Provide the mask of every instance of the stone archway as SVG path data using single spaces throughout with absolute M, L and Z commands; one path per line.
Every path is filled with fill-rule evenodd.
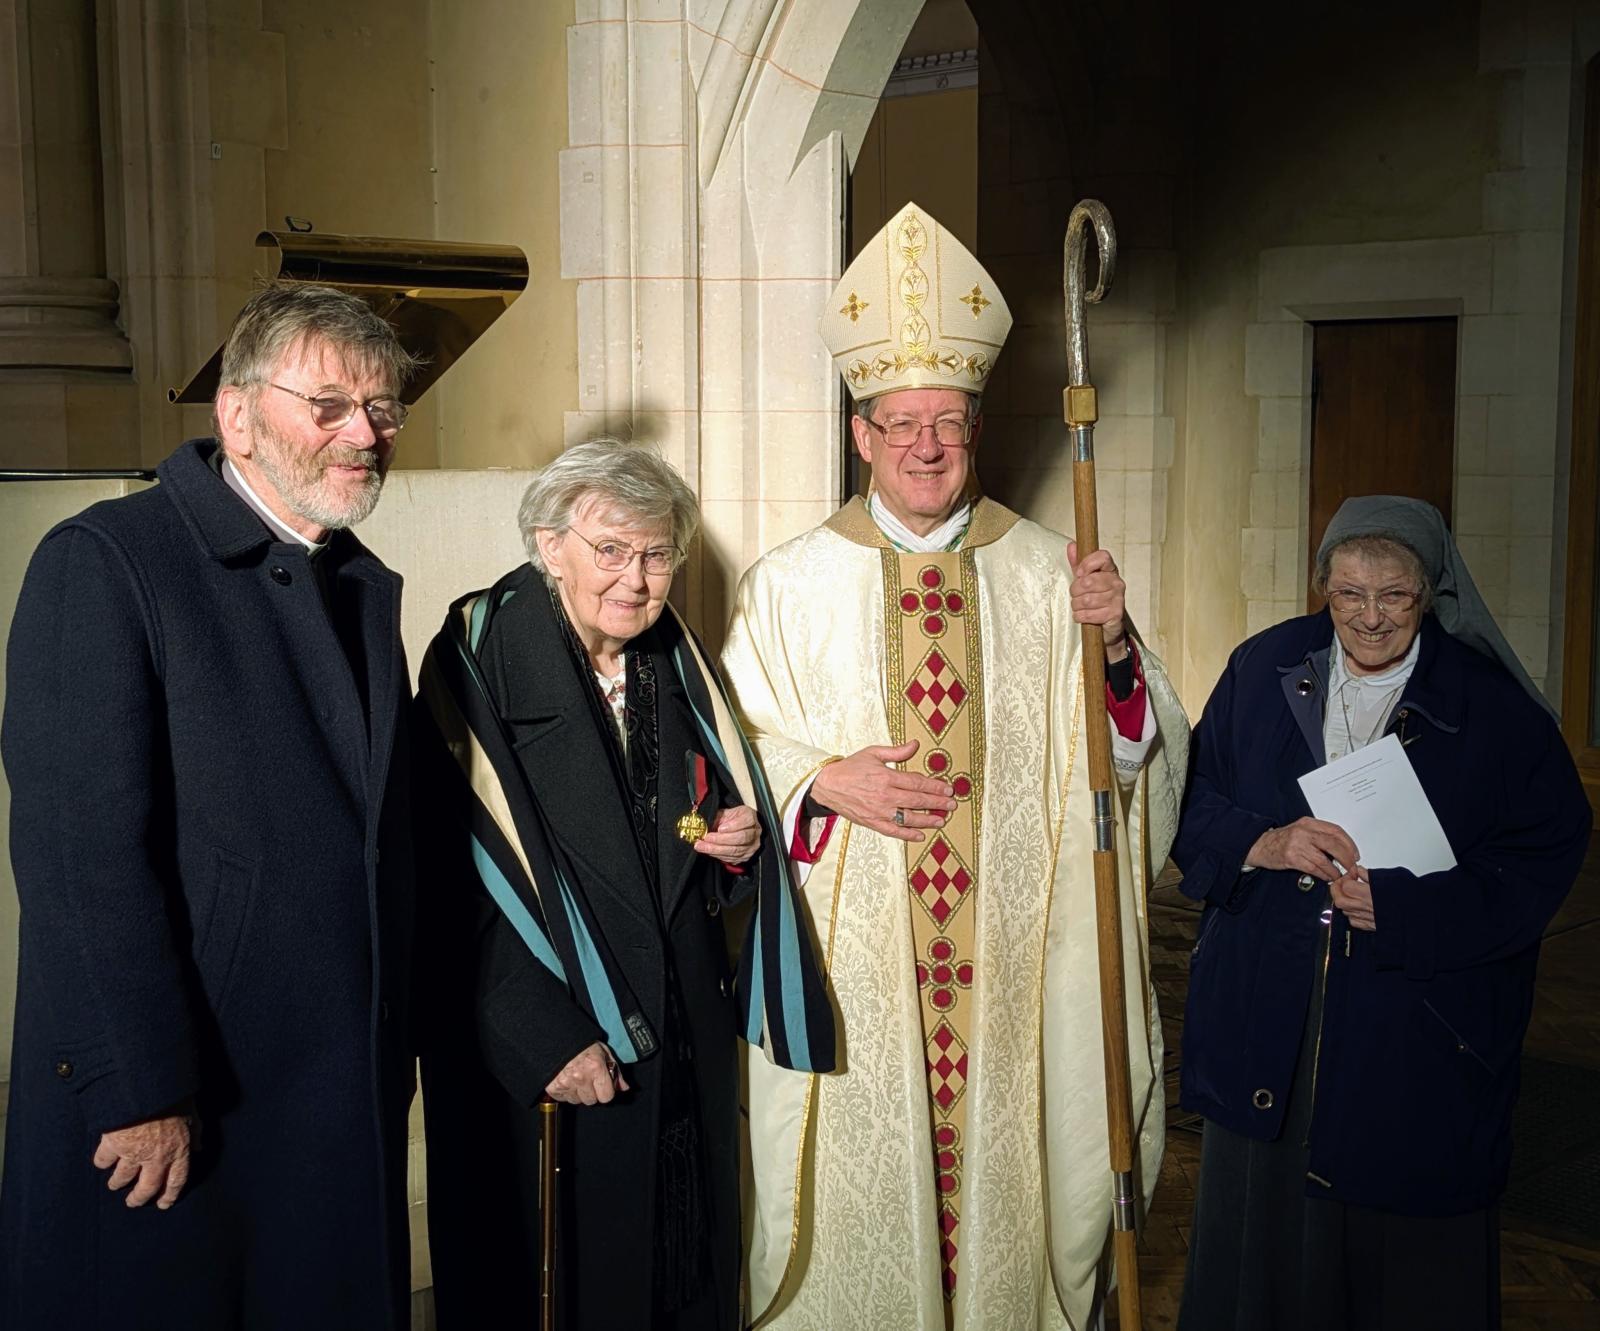
M 842 269 L 842 216 L 847 173 L 921 0 L 636 0 L 628 5 L 589 0 L 569 33 L 569 147 L 562 155 L 562 275 L 578 280 L 579 408 L 565 420 L 568 442 L 607 430 L 655 440 L 699 492 L 706 521 L 703 549 L 685 579 L 686 608 L 719 640 L 736 576 L 765 549 L 821 521 L 838 504 L 840 384 L 815 332 L 821 304 Z

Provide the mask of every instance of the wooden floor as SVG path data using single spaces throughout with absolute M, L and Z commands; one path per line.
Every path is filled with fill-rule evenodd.
M 1167 1101 L 1170 1109 L 1167 1148 L 1155 1200 L 1141 1236 L 1141 1281 L 1145 1331 L 1169 1331 L 1176 1326 L 1199 1157 L 1199 1134 L 1177 1107 L 1176 1075 L 1189 956 L 1199 916 L 1198 907 L 1165 878 L 1151 897 L 1152 969 L 1161 1002 L 1167 1049 Z M 1552 1061 L 1600 1069 L 1600 842 L 1592 844 L 1583 874 L 1546 936 L 1541 959 L 1536 1003 L 1525 1052 Z M 1502 1214 L 1502 1268 L 1504 1331 L 1600 1331 L 1600 1240 L 1555 1230 L 1517 1216 Z M 1107 1323 L 1117 1325 L 1113 1309 Z

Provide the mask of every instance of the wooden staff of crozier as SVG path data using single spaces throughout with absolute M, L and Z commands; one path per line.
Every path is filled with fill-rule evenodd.
M 1106 689 L 1103 631 L 1099 625 L 1080 625 L 1085 727 L 1093 812 L 1095 896 L 1112 1193 L 1113 1252 L 1118 1281 L 1118 1311 L 1121 1331 L 1140 1331 L 1142 1325 L 1138 1274 L 1134 1148 L 1122 919 L 1115 844 L 1114 783 Z M 1108 209 L 1097 200 L 1083 200 L 1070 213 L 1064 245 L 1064 279 L 1068 381 L 1063 398 L 1072 454 L 1076 534 L 1080 560 L 1099 547 L 1093 434 L 1097 413 L 1096 391 L 1089 378 L 1085 305 L 1103 300 L 1114 275 L 1117 241 Z M 1091 228 L 1095 236 L 1099 269 L 1094 287 L 1085 291 L 1086 245 Z

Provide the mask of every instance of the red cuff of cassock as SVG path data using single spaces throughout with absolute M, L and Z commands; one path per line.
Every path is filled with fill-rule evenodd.
M 805 829 L 809 821 L 802 812 L 797 818 L 790 853 L 791 858 L 797 863 L 814 864 L 820 859 L 827 845 L 837 818 L 837 814 L 830 814 L 826 816 L 822 830 L 816 839 L 816 845 L 808 846 Z
M 1118 733 L 1127 740 L 1137 742 L 1143 737 L 1146 703 L 1145 679 L 1136 645 L 1130 640 L 1128 646 L 1132 658 L 1135 679 L 1133 689 L 1127 700 L 1117 700 L 1108 682 L 1106 686 L 1106 697 L 1108 714 Z

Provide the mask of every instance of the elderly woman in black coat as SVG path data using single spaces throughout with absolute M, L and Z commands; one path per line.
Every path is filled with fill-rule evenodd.
M 1236 649 L 1200 720 L 1174 858 L 1184 872 L 1183 891 L 1205 904 L 1193 957 L 1183 1042 L 1182 1105 L 1207 1119 L 1180 1328 L 1184 1331 L 1321 1331 L 1434 1326 L 1469 1331 L 1500 1325 L 1496 1203 L 1508 1178 L 1510 1123 L 1541 935 L 1574 881 L 1589 841 L 1590 810 L 1553 717 L 1489 616 L 1436 509 L 1417 500 L 1378 497 L 1348 500 L 1332 520 L 1319 552 L 1317 579 L 1328 609 L 1266 630 Z M 1426 874 L 1369 863 L 1345 828 L 1312 817 L 1296 778 L 1393 733 L 1448 837 L 1456 867 Z
M 647 448 L 602 440 L 569 449 L 530 484 L 518 517 L 530 560 L 487 590 L 458 601 L 423 665 L 417 747 L 429 785 L 421 807 L 429 819 L 419 877 L 431 1018 L 423 1066 L 428 1138 L 430 1233 L 440 1328 L 537 1325 L 539 1286 L 538 1101 L 563 1104 L 558 1306 L 566 1328 L 736 1328 L 739 1242 L 736 1034 L 761 1044 L 782 1065 L 827 1070 L 834 1056 L 831 1016 L 778 845 L 774 807 L 704 652 L 666 601 L 674 574 L 699 525 L 695 497 L 673 469 Z M 753 905 L 736 976 L 720 913 Z

